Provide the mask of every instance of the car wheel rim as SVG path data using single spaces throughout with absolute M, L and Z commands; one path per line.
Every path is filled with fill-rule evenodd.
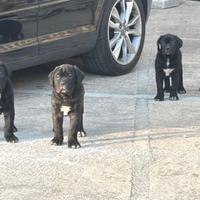
M 109 18 L 108 25 L 108 37 L 109 47 L 112 55 L 116 62 L 120 64 L 121 65 L 127 65 L 132 62 L 137 54 L 138 51 L 140 46 L 142 35 L 142 23 L 141 14 L 138 6 L 135 0 L 117 0 L 117 1 L 112 8 Z

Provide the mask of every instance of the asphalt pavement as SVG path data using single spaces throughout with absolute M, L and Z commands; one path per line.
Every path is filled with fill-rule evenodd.
M 86 74 L 84 82 L 86 92 L 85 99 L 85 105 L 84 124 L 88 137 L 79 139 L 82 149 L 67 149 L 67 132 L 65 136 L 64 146 L 50 146 L 50 140 L 53 136 L 52 129 L 50 96 L 51 92 L 47 77 L 54 64 L 15 72 L 13 78 L 15 93 L 16 119 L 15 124 L 19 130 L 16 134 L 20 141 L 16 144 L 9 144 L 5 142 L 2 133 L 0 137 L 0 200 L 124 200 L 200 200 L 200 194 L 200 74 L 200 36 L 200 20 L 198 19 L 200 7 L 200 1 L 186 1 L 182 6 L 161 10 L 152 10 L 147 27 L 145 46 L 140 61 L 131 73 L 117 77 L 111 77 Z M 182 38 L 184 44 L 182 48 L 183 58 L 184 84 L 188 94 L 180 95 L 180 101 L 169 101 L 167 94 L 164 102 L 155 102 L 153 99 L 156 93 L 154 62 L 157 48 L 156 43 L 159 36 L 166 33 L 173 33 Z M 65 118 L 65 130 L 67 130 L 69 121 Z M 3 118 L 1 114 L 1 126 L 0 131 L 3 131 Z M 72 62 L 80 63 L 78 59 Z

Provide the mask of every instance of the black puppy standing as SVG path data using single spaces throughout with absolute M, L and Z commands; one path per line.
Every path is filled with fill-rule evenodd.
M 82 82 L 84 76 L 82 72 L 75 66 L 67 64 L 62 65 L 57 67 L 49 74 L 50 85 L 52 85 L 53 89 L 51 101 L 52 105 L 52 111 L 53 125 L 54 137 L 51 141 L 52 144 L 59 145 L 63 144 L 63 116 L 68 115 L 70 119 L 70 123 L 68 137 L 68 148 L 75 147 L 75 148 L 80 147 L 77 137 L 78 132 L 82 136 L 87 136 L 83 128 L 83 114 L 84 92 L 84 88 Z
M 15 110 L 14 107 L 14 95 L 12 85 L 10 79 L 9 79 L 7 70 L 5 66 L 1 61 L 0 63 L 0 114 L 4 114 L 5 123 L 4 130 L 4 136 L 7 142 L 11 142 L 13 143 L 18 142 L 18 138 L 13 133 L 17 131 L 17 129 L 14 125 Z
M 183 44 L 182 40 L 178 37 L 174 35 L 170 34 L 165 34 L 167 35 L 160 36 L 160 37 L 157 42 L 158 52 L 156 57 L 155 66 L 156 75 L 157 93 L 156 97 L 154 99 L 157 101 L 163 101 L 164 99 L 164 91 L 169 92 L 170 94 L 170 100 L 179 100 L 177 93 L 183 94 L 186 93 L 186 92 L 183 85 L 183 80 L 182 59 L 182 55 L 180 49 L 181 48 Z M 163 82 L 165 82 L 165 89 L 163 86 Z M 170 82 L 170 77 L 171 79 L 171 85 Z

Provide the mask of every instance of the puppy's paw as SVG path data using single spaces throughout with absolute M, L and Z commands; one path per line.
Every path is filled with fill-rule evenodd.
M 156 101 L 164 101 L 164 96 L 157 95 L 154 99 Z
M 186 90 L 183 88 L 179 89 L 178 88 L 178 93 L 181 94 L 186 94 Z
M 13 128 L 13 132 L 17 132 L 18 130 L 14 124 Z
M 78 136 L 81 137 L 86 137 L 87 135 L 85 131 L 83 130 L 79 130 L 78 132 Z
M 170 95 L 169 100 L 175 101 L 179 100 L 179 97 L 176 95 Z
M 81 147 L 81 146 L 77 139 L 75 138 L 69 138 L 68 141 L 68 148 L 76 148 L 74 149 L 79 148 Z
M 13 134 L 7 136 L 5 136 L 5 140 L 8 142 L 12 143 L 16 143 L 20 140 Z
M 58 146 L 63 144 L 63 139 L 54 137 L 51 141 L 51 145 L 58 145 Z

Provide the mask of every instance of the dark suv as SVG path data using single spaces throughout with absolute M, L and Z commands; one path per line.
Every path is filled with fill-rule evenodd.
M 48 62 L 58 60 L 80 54 L 87 70 L 94 73 L 112 75 L 120 75 L 129 72 L 136 64 L 140 56 L 143 47 L 145 32 L 145 24 L 149 14 L 151 4 L 151 0 L 0 0 L 0 60 L 4 62 L 11 71 Z

